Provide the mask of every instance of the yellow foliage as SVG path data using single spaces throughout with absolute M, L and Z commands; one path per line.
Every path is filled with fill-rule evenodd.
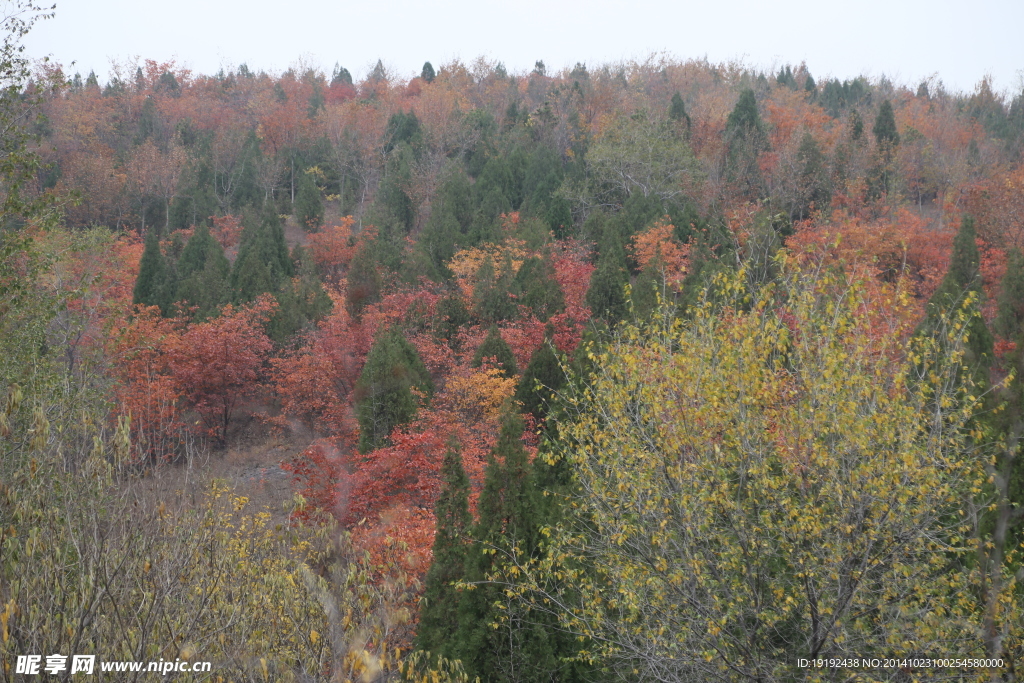
M 982 490 L 987 474 L 964 429 L 979 402 L 956 372 L 964 332 L 955 336 L 951 362 L 943 362 L 934 342 L 883 333 L 861 283 L 803 270 L 781 260 L 779 285 L 748 292 L 742 272 L 716 282 L 717 305 L 697 306 L 690 321 L 666 319 L 648 328 L 625 327 L 602 352 L 593 352 L 594 376 L 577 391 L 573 415 L 559 426 L 565 440 L 547 460 L 565 459 L 575 471 L 577 492 L 565 522 L 544 532 L 551 538 L 547 556 L 534 564 L 517 594 L 537 604 L 562 604 L 561 626 L 596 643 L 592 657 L 631 670 L 641 664 L 652 680 L 832 680 L 833 671 L 798 669 L 797 657 L 906 657 L 955 650 L 958 657 L 985 657 L 983 578 L 977 568 L 973 525 L 984 502 L 971 493 Z M 998 611 L 991 624 L 1006 644 L 1020 642 L 1022 619 L 1008 563 L 994 571 L 1003 578 Z M 981 669 L 962 672 L 973 681 L 989 675 Z M 922 677 L 946 675 L 937 668 Z
M 495 277 L 500 277 L 504 274 L 504 270 L 510 262 L 513 273 L 517 272 L 524 261 L 530 255 L 522 240 L 508 238 L 501 244 L 488 243 L 480 246 L 461 250 L 454 255 L 447 265 L 455 276 L 461 290 L 465 296 L 470 297 L 476 284 L 476 275 L 485 261 L 490 261 L 494 269 Z

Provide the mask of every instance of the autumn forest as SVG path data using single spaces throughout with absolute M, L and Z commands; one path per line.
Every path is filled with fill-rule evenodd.
M 970 92 L 950 92 L 937 77 L 912 85 L 881 78 L 815 78 L 812 63 L 770 68 L 665 59 L 512 72 L 496 61 L 426 63 L 413 79 L 378 65 L 359 81 L 343 66 L 258 73 L 243 65 L 211 75 L 148 60 L 116 65 L 104 76 L 25 58 L 18 43 L 40 13 L 24 10 L 5 20 L 0 126 L 0 681 L 24 680 L 12 669 L 18 654 L 95 654 L 100 660 L 210 660 L 202 681 L 805 681 L 1018 680 L 1024 660 L 1024 470 L 1019 446 L 1024 414 L 1024 92 L 998 92 L 984 79 Z M 904 663 L 848 669 L 799 666 L 798 660 L 870 658 Z M 234 465 L 258 461 L 259 475 Z

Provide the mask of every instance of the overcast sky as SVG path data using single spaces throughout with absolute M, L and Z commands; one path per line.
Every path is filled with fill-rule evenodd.
M 378 59 L 403 78 L 418 74 L 426 59 L 437 67 L 457 57 L 468 63 L 480 56 L 504 63 L 510 72 L 527 71 L 542 59 L 551 73 L 580 61 L 591 66 L 663 53 L 682 59 L 707 57 L 712 63 L 737 60 L 763 69 L 805 61 L 815 78 L 886 75 L 896 82 L 915 84 L 936 74 L 950 90 L 972 90 L 982 75 L 992 75 L 996 89 L 1019 91 L 1024 65 L 1024 0 L 859 0 L 666 0 L 521 0 L 512 3 L 483 0 L 428 1 L 222 0 L 58 0 L 56 18 L 38 24 L 25 41 L 32 57 L 48 55 L 65 65 L 68 75 L 93 69 L 104 82 L 112 60 L 149 59 L 175 61 L 203 74 L 247 63 L 252 69 L 279 72 L 302 61 L 330 72 L 336 61 L 361 79 Z

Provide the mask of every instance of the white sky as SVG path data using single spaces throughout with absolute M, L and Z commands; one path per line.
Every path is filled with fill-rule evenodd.
M 330 71 L 336 61 L 361 79 L 379 58 L 400 77 L 412 77 L 427 59 L 436 67 L 456 57 L 468 63 L 480 56 L 504 63 L 510 72 L 529 71 L 540 58 L 551 73 L 580 61 L 592 66 L 625 59 L 643 59 L 658 51 L 682 59 L 707 57 L 712 62 L 739 60 L 762 69 L 806 61 L 814 78 L 886 75 L 894 81 L 913 85 L 936 74 L 950 90 L 971 91 L 984 74 L 992 75 L 996 89 L 1019 91 L 1024 65 L 1024 0 L 819 0 L 631 0 L 520 0 L 516 2 L 485 0 L 335 0 L 293 0 L 289 2 L 258 0 L 58 0 L 57 17 L 39 24 L 25 40 L 30 57 L 50 56 L 65 65 L 67 75 L 94 69 L 104 83 L 112 60 L 123 61 L 136 57 L 164 61 L 172 58 L 196 72 L 208 74 L 246 62 L 252 69 L 279 72 L 300 61 Z

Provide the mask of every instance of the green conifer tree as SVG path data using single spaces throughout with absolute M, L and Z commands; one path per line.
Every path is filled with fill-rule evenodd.
M 674 121 L 684 124 L 688 131 L 691 124 L 691 119 L 686 110 L 685 104 L 678 90 L 672 97 L 669 110 L 669 118 Z
M 147 233 L 144 250 L 140 263 L 140 271 L 133 289 L 133 303 L 159 307 L 163 316 L 172 316 L 175 290 L 175 284 L 172 270 L 161 251 L 158 234 L 155 229 L 150 229 Z
M 611 326 L 624 319 L 628 313 L 624 288 L 629 278 L 624 254 L 620 246 L 616 245 L 602 252 L 596 269 L 591 276 L 590 283 L 585 299 L 594 316 L 602 319 Z
M 431 63 L 428 61 L 423 64 L 421 73 L 421 77 L 424 81 L 428 83 L 432 83 L 436 76 L 435 71 Z
M 230 277 L 230 264 L 220 243 L 212 236 L 204 223 L 196 228 L 177 261 L 178 284 L 175 298 L 179 302 L 183 301 L 195 309 L 192 315 L 194 320 L 200 321 L 216 315 L 222 305 L 231 300 Z
M 994 325 L 994 332 L 1004 339 L 1021 343 L 1024 335 L 1024 256 L 1019 249 L 1011 249 L 1008 255 L 1007 267 L 1001 282 L 1000 292 L 997 299 L 997 315 Z
M 392 328 L 379 336 L 374 342 L 353 393 L 360 430 L 359 451 L 365 453 L 385 445 L 393 428 L 412 419 L 417 412 L 417 400 L 412 391 L 413 387 L 428 398 L 433 392 L 433 384 L 430 375 L 414 347 L 408 342 L 400 329 Z
M 510 347 L 503 339 L 497 326 L 492 324 L 487 336 L 475 353 L 470 367 L 481 367 L 484 358 L 493 358 L 506 377 L 514 377 L 518 371 L 514 355 Z
M 726 123 L 725 136 L 728 152 L 728 161 L 727 170 L 729 177 L 740 183 L 747 192 L 759 194 L 761 189 L 761 176 L 757 161 L 760 153 L 767 149 L 767 138 L 764 125 L 758 111 L 756 99 L 753 90 L 748 88 L 742 92 Z
M 502 559 L 511 551 L 530 557 L 538 551 L 539 521 L 536 515 L 541 506 L 529 459 L 521 440 L 524 427 L 522 419 L 510 406 L 506 406 L 497 445 L 488 460 L 483 491 L 478 505 L 479 521 L 474 530 L 475 542 L 467 552 L 466 581 L 476 588 L 464 592 L 459 605 L 459 630 L 456 637 L 456 653 L 470 675 L 491 681 L 536 680 L 551 680 L 559 665 L 552 647 L 552 640 L 538 616 L 525 614 L 518 609 L 501 610 L 495 605 L 504 597 L 501 589 L 492 579 L 502 571 Z
M 379 301 L 383 285 L 378 266 L 373 250 L 370 246 L 365 244 L 356 251 L 346 278 L 346 308 L 352 317 L 358 319 L 366 307 Z
M 873 132 L 875 136 L 877 144 L 881 147 L 885 146 L 893 148 L 899 145 L 900 139 L 894 115 L 893 109 L 889 100 L 884 100 L 881 105 L 874 123 Z
M 453 292 L 437 303 L 435 329 L 437 336 L 449 342 L 455 341 L 460 328 L 470 322 L 469 313 L 461 297 L 457 292 Z
M 320 191 L 311 173 L 307 172 L 300 174 L 298 194 L 295 206 L 295 217 L 299 224 L 309 232 L 317 232 L 323 224 L 324 214 L 324 208 Z
M 277 293 L 284 282 L 293 276 L 293 267 L 285 240 L 283 227 L 272 206 L 267 206 L 260 219 L 252 212 L 247 212 L 243 218 L 243 231 L 237 259 L 232 270 L 231 278 L 235 302 L 242 303 L 253 301 L 262 293 Z
M 493 262 L 489 259 L 484 259 L 477 273 L 477 282 L 473 290 L 474 313 L 480 320 L 488 322 L 498 322 L 515 318 L 518 312 L 516 304 L 511 296 L 511 292 L 514 276 L 510 263 L 504 264 L 501 277 L 496 276 Z
M 435 507 L 437 529 L 433 545 L 432 562 L 425 579 L 425 586 L 416 641 L 417 648 L 451 659 L 457 650 L 456 636 L 459 628 L 459 604 L 462 593 L 453 585 L 465 577 L 468 544 L 472 521 L 468 506 L 469 480 L 464 469 L 457 442 L 453 438 L 448 445 L 441 468 L 442 489 Z
M 970 317 L 967 328 L 968 338 L 965 350 L 964 361 L 968 367 L 973 368 L 974 382 L 982 390 L 988 386 L 988 373 L 993 357 L 993 338 L 979 312 L 985 301 L 980 270 L 980 257 L 977 247 L 973 218 L 965 215 L 962 219 L 960 228 L 954 239 L 953 248 L 947 273 L 927 304 L 925 318 L 919 326 L 918 333 L 932 334 L 943 329 L 941 320 L 944 315 L 951 317 L 964 302 L 965 297 L 971 296 L 975 301 L 969 312 Z
M 538 320 L 546 321 L 553 315 L 563 311 L 565 307 L 564 294 L 555 274 L 554 268 L 549 256 L 540 257 L 532 256 L 524 261 L 515 275 L 513 289 L 517 296 L 518 303 L 531 309 Z
M 559 361 L 552 342 L 553 329 L 549 323 L 545 331 L 545 341 L 533 355 L 517 386 L 515 400 L 538 419 L 546 417 L 553 394 L 563 387 L 566 381 L 566 374 Z

